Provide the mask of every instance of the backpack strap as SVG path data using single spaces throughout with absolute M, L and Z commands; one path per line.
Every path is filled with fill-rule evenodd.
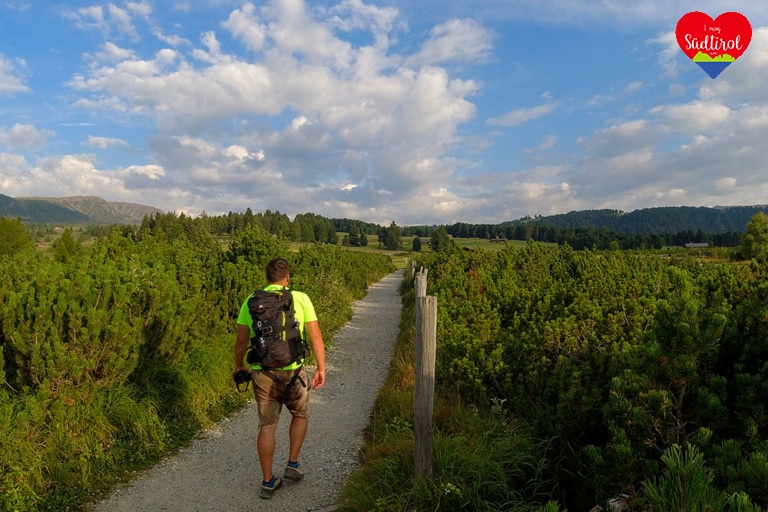
M 307 385 L 301 377 L 300 374 L 303 364 L 296 369 L 292 378 L 287 385 L 287 387 L 291 387 L 295 384 L 297 380 L 301 383 L 302 387 L 307 387 Z M 269 369 L 264 369 L 260 371 L 268 376 L 277 383 L 282 384 L 283 382 L 273 373 Z

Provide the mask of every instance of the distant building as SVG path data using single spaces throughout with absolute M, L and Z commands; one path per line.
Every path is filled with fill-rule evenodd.
M 696 243 L 690 242 L 685 244 L 684 243 L 684 247 L 689 248 L 708 248 L 709 244 L 705 242 L 703 243 Z

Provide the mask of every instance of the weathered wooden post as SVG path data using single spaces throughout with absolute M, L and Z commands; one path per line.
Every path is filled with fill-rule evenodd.
M 427 271 L 422 269 L 416 277 L 416 306 L 415 310 L 416 322 L 416 367 L 414 399 L 414 423 L 415 443 L 414 464 L 416 477 L 431 479 L 433 472 L 433 410 L 435 375 L 437 312 L 437 298 L 432 296 L 426 296 L 426 279 Z
M 417 299 L 420 297 L 425 297 L 427 288 L 427 278 L 428 270 L 421 267 L 415 278 L 415 295 Z M 418 299 L 416 305 L 418 311 Z

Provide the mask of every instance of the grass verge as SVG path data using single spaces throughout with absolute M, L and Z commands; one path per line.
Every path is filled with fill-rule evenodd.
M 413 286 L 407 279 L 401 286 L 402 310 L 400 330 L 388 376 L 376 401 L 370 423 L 365 432 L 365 442 L 360 454 L 360 466 L 348 477 L 339 499 L 339 510 L 347 512 L 373 512 L 457 510 L 483 511 L 492 510 L 555 512 L 561 508 L 551 501 L 553 463 L 547 459 L 547 444 L 534 439 L 523 424 L 507 416 L 500 407 L 470 405 L 454 392 L 437 386 L 435 391 L 433 456 L 433 479 L 417 478 L 414 474 L 413 396 L 415 375 L 414 360 L 414 299 Z

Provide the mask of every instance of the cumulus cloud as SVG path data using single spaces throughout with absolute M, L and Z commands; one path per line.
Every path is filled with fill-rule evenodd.
M 49 138 L 56 134 L 49 130 L 40 130 L 32 125 L 24 124 L 16 124 L 7 130 L 0 129 L 0 143 L 11 149 L 34 148 L 38 148 L 44 146 Z
M 6 94 L 25 93 L 30 92 L 29 87 L 25 84 L 23 76 L 23 71 L 26 65 L 25 61 L 21 59 L 12 59 L 0 54 L 0 95 Z
M 490 33 L 475 22 L 453 20 L 435 28 L 418 53 L 410 57 L 389 53 L 387 34 L 400 29 L 393 9 L 369 7 L 358 1 L 348 1 L 327 12 L 328 19 L 315 19 L 302 3 L 277 0 L 257 7 L 249 2 L 232 11 L 222 26 L 258 58 L 245 60 L 224 49 L 216 32 L 204 33 L 200 45 L 187 54 L 168 50 L 145 58 L 132 49 L 109 43 L 95 56 L 87 74 L 75 75 L 69 85 L 83 96 L 74 105 L 94 109 L 105 109 L 153 119 L 161 129 L 150 145 L 159 164 L 175 179 L 189 184 L 231 183 L 247 172 L 250 176 L 279 177 L 296 184 L 285 183 L 298 202 L 317 193 L 362 193 L 366 190 L 381 203 L 382 191 L 392 195 L 429 193 L 432 180 L 446 181 L 456 169 L 446 153 L 460 142 L 458 126 L 474 117 L 476 110 L 469 97 L 479 92 L 479 83 L 455 78 L 437 64 L 444 61 L 458 62 L 486 55 L 490 47 Z M 341 30 L 369 30 L 377 47 L 356 46 L 335 34 L 331 27 Z M 287 112 L 300 113 L 291 119 L 267 125 L 257 121 L 267 115 L 279 119 Z M 205 142 L 195 134 L 214 128 L 222 143 Z M 329 180 L 342 183 L 332 192 L 319 182 Z M 231 147 L 244 148 L 236 154 L 248 156 L 233 163 Z M 223 128 L 234 119 L 240 120 L 234 133 Z M 341 190 L 351 182 L 355 189 Z

